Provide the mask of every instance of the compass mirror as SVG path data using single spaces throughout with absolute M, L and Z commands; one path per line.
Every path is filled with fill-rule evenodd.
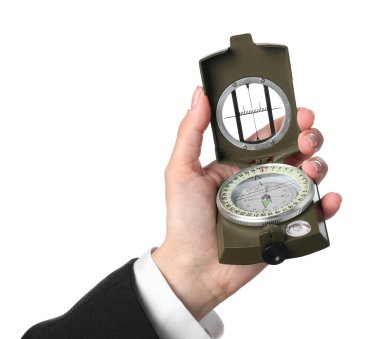
M 273 82 L 267 79 L 256 77 L 248 77 L 234 82 L 225 89 L 218 102 L 216 114 L 218 127 L 226 139 L 234 145 L 244 149 L 253 150 L 260 150 L 269 148 L 273 146 L 283 138 L 290 126 L 291 114 L 289 101 L 282 89 Z

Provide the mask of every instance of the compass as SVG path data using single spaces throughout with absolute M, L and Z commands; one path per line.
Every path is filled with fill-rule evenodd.
M 216 200 L 218 211 L 217 230 L 219 262 L 226 264 L 250 264 L 264 262 L 277 265 L 287 259 L 303 256 L 320 250 L 329 246 L 329 240 L 320 202 L 318 187 L 301 169 L 284 164 L 284 159 L 299 151 L 297 144 L 299 133 L 296 116 L 297 112 L 292 81 L 289 54 L 286 46 L 269 44 L 254 44 L 250 33 L 231 37 L 229 49 L 211 55 L 199 61 L 204 88 L 211 107 L 211 120 L 217 160 L 222 163 L 230 163 L 240 167 L 241 171 L 228 179 L 221 185 Z

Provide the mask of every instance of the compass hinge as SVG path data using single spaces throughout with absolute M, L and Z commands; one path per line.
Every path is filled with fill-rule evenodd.
M 262 164 L 273 163 L 273 157 L 269 157 L 265 158 L 252 160 L 250 163 L 250 166 L 253 166 Z

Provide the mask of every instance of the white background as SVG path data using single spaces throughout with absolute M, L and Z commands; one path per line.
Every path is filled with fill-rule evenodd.
M 201 57 L 229 46 L 229 37 L 234 34 L 251 33 L 255 41 L 287 44 L 290 50 L 297 104 L 315 109 L 317 127 L 325 134 L 325 144 L 320 154 L 329 163 L 330 173 L 320 188 L 322 192 L 337 191 L 343 194 L 342 212 L 327 223 L 332 247 L 319 253 L 270 268 L 216 309 L 225 322 L 225 338 L 333 338 L 354 337 L 373 338 L 378 336 L 379 272 L 378 166 L 374 164 L 378 154 L 379 74 L 378 12 L 374 1 L 144 1 L 0 1 L 0 338 L 18 338 L 34 323 L 62 314 L 101 279 L 130 259 L 161 243 L 165 234 L 164 172 L 177 132 L 177 127 L 189 106 L 193 90 L 200 81 L 198 61 Z M 212 133 L 207 129 L 202 156 L 204 164 L 214 159 Z

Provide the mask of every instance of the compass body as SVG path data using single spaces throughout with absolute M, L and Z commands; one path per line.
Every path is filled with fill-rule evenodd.
M 245 34 L 231 37 L 230 49 L 209 56 L 199 61 L 205 92 L 209 99 L 212 113 L 211 120 L 217 160 L 223 163 L 231 163 L 240 167 L 241 171 L 225 181 L 220 187 L 216 201 L 218 212 L 217 229 L 219 262 L 227 264 L 251 264 L 261 262 L 277 265 L 286 259 L 307 255 L 329 246 L 327 231 L 320 205 L 318 188 L 300 169 L 283 164 L 285 158 L 298 151 L 297 144 L 299 133 L 296 116 L 297 110 L 295 102 L 289 56 L 287 47 L 282 45 L 256 45 L 249 34 Z

